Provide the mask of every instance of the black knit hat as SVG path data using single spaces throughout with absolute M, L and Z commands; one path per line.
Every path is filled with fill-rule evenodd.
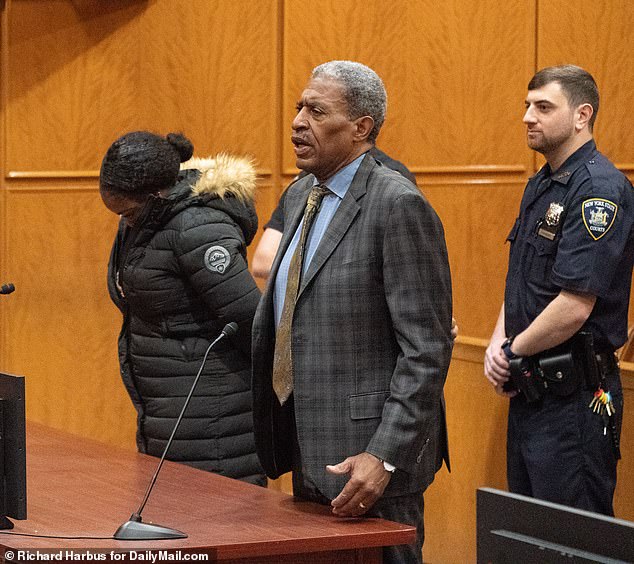
M 161 189 L 173 186 L 177 179 L 181 163 L 190 159 L 193 153 L 193 145 L 183 134 L 171 133 L 164 137 L 145 131 L 138 131 L 125 134 L 114 142 L 108 150 L 102 162 L 100 174 L 100 187 L 102 191 L 133 197 L 153 193 Z

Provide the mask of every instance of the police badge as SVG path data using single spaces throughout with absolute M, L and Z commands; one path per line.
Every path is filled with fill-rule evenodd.
M 565 208 L 559 203 L 555 202 L 551 202 L 548 209 L 545 214 L 544 218 L 540 222 L 538 228 L 538 235 L 546 238 L 550 240 L 554 240 L 560 223 L 561 215 Z
M 582 204 L 582 215 L 585 226 L 589 233 L 595 241 L 604 236 L 609 230 L 613 224 L 617 213 L 618 207 L 615 203 L 605 199 L 596 198 L 585 200 Z

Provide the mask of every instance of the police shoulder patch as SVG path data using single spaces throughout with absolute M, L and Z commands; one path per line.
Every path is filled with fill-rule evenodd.
M 220 274 L 224 273 L 230 264 L 231 258 L 229 251 L 221 245 L 213 245 L 205 252 L 204 261 L 205 267 L 209 270 Z
M 595 241 L 601 238 L 609 231 L 613 224 L 617 214 L 618 206 L 613 202 L 606 199 L 596 198 L 584 200 L 582 206 L 582 216 L 584 224 L 590 235 Z

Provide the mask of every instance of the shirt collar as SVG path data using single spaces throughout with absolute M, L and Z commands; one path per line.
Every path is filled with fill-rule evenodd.
M 557 181 L 559 183 L 566 185 L 574 172 L 583 164 L 592 158 L 597 153 L 596 145 L 593 138 L 574 152 L 559 168 L 555 173 L 550 173 L 550 168 L 548 164 L 545 165 L 544 170 L 545 176 L 550 176 L 551 180 Z
M 344 167 L 331 177 L 327 181 L 323 183 L 329 190 L 335 194 L 341 199 L 345 196 L 360 165 L 366 153 L 364 153 Z M 319 184 L 316 178 L 313 181 L 313 186 Z

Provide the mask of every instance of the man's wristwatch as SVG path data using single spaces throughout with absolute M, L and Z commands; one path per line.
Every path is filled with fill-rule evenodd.
M 384 461 L 386 460 L 379 459 L 382 463 L 384 468 L 387 472 L 392 473 L 396 470 L 396 467 L 388 462 Z
M 508 338 L 502 343 L 501 348 L 508 361 L 518 358 L 516 354 L 512 352 L 511 348 L 515 337 L 513 336 Z

